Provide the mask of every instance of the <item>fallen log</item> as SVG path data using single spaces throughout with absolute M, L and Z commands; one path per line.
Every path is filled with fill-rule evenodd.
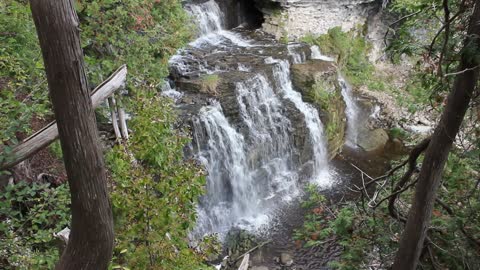
M 53 121 L 21 142 L 21 143 L 13 147 L 7 155 L 4 151 L 1 155 L 6 157 L 0 162 L 0 171 L 14 166 L 24 160 L 30 157 L 53 142 L 58 138 L 58 131 L 56 121 Z M 94 89 L 91 93 L 91 98 L 93 107 L 96 108 L 106 99 L 110 96 L 118 89 L 124 86 L 126 81 L 127 67 L 123 65 L 118 69 L 108 78 Z
M 249 254 L 247 253 L 243 258 L 243 259 L 238 270 L 247 270 L 249 265 Z

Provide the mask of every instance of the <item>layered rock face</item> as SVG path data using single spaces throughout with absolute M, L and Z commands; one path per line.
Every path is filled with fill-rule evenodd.
M 287 38 L 291 40 L 299 38 L 309 34 L 317 35 L 326 33 L 331 28 L 339 26 L 346 32 L 359 24 L 365 24 L 369 14 L 376 5 L 376 0 L 275 0 L 268 2 L 258 0 L 258 5 L 264 15 L 265 20 L 262 26 L 265 31 L 274 35 L 278 39 Z
M 322 121 L 325 127 L 326 137 L 328 141 L 328 150 L 329 158 L 333 158 L 339 152 L 343 145 L 345 140 L 346 122 L 346 115 L 345 113 L 346 105 L 341 93 L 342 89 L 339 81 L 337 68 L 334 63 L 321 60 L 313 59 L 300 64 L 296 64 L 292 66 L 292 81 L 294 85 L 302 94 L 304 100 L 314 105 L 319 112 Z

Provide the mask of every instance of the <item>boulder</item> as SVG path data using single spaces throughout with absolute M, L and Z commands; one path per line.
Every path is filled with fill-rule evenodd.
M 382 151 L 389 140 L 389 137 L 386 131 L 382 129 L 376 129 L 371 131 L 362 133 L 359 137 L 357 143 L 364 151 L 369 152 L 375 152 Z

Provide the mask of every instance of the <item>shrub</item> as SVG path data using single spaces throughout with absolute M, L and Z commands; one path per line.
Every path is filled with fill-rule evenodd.
M 0 269 L 53 269 L 55 264 L 59 257 L 59 252 L 52 233 L 57 233 L 70 224 L 70 195 L 68 186 L 64 185 L 54 188 L 47 184 L 43 184 L 20 182 L 18 184 L 6 186 L 0 195 Z

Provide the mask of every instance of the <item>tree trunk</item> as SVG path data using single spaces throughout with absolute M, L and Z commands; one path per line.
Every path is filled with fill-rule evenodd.
M 55 269 L 107 269 L 112 256 L 113 240 L 113 223 L 111 209 L 108 196 L 103 157 L 98 144 L 98 136 L 94 114 L 85 76 L 83 56 L 80 44 L 78 19 L 74 9 L 74 4 L 72 0 L 30 0 L 32 12 L 40 42 L 46 70 L 50 94 L 57 123 L 71 194 L 71 206 L 72 218 L 70 238 L 66 249 Z
M 470 50 L 465 50 L 462 54 L 459 70 L 460 73 L 456 76 L 452 90 L 448 96 L 447 103 L 427 149 L 417 183 L 412 207 L 411 207 L 408 219 L 392 269 L 395 270 L 414 270 L 416 269 L 426 236 L 435 200 L 437 190 L 440 184 L 442 174 L 448 155 L 462 122 L 469 105 L 479 77 L 478 59 L 473 59 L 480 54 L 480 0 L 476 0 L 473 14 L 472 14 L 468 31 L 464 46 L 468 46 Z

